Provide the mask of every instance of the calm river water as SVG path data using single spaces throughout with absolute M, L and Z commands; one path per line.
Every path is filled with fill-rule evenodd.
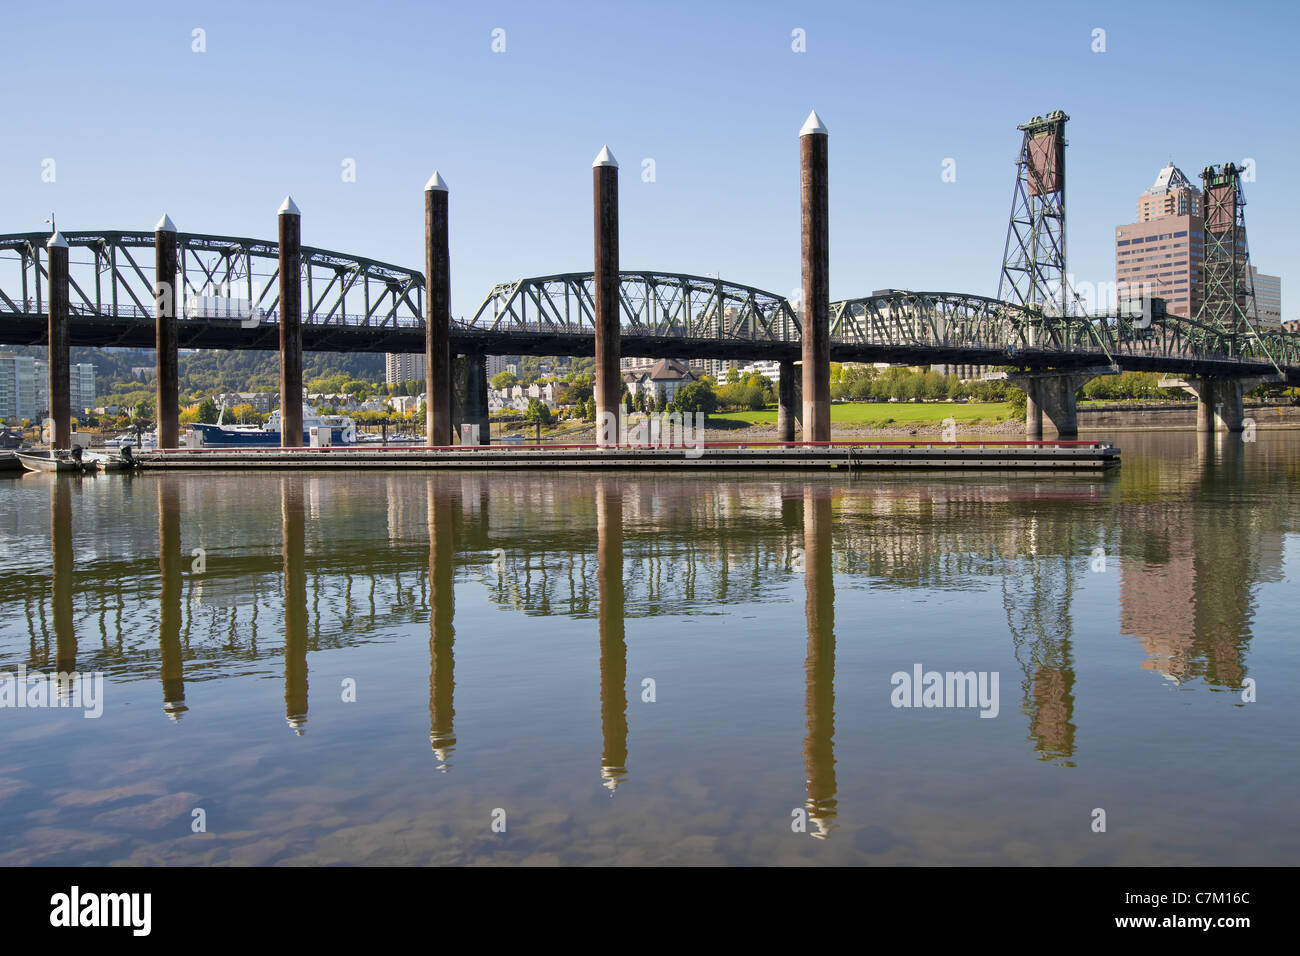
M 101 717 L 73 708 L 0 707 L 0 864 L 464 864 L 468 863 L 1293 864 L 1300 855 L 1294 807 L 1300 784 L 1300 643 L 1299 432 L 1199 443 L 1193 433 L 1114 435 L 1125 464 L 1107 476 L 535 474 L 398 474 L 25 477 L 0 480 L 0 671 L 102 673 Z M 900 681 L 938 671 L 937 707 Z M 986 700 L 961 700 L 948 674 L 972 673 Z

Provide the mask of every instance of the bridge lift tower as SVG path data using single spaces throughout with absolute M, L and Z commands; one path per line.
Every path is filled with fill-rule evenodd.
M 1068 284 L 1066 272 L 1065 167 L 1065 125 L 1070 117 L 1060 110 L 1033 119 L 1017 128 L 1024 133 L 1017 164 L 1018 170 L 997 298 L 1049 315 L 1067 316 Z
M 1204 223 L 1203 298 L 1195 319 L 1217 331 L 1219 338 L 1218 346 L 1229 355 L 1240 355 L 1249 342 L 1243 339 L 1259 332 L 1259 322 L 1246 236 L 1244 213 L 1245 199 L 1241 187 L 1241 169 L 1229 161 L 1221 167 L 1210 165 L 1201 172 L 1204 187 Z

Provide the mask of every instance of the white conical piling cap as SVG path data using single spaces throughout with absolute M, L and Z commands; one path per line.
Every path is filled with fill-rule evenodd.
M 815 134 L 828 134 L 828 130 L 814 109 L 809 114 L 800 130 L 800 136 Z
M 606 144 L 593 162 L 593 168 L 597 167 L 606 166 L 618 168 L 618 163 Z
M 437 170 L 433 174 L 426 184 L 425 191 L 441 191 L 446 192 L 448 188 L 446 183 Z
M 300 216 L 300 210 L 294 202 L 291 197 L 287 195 L 279 208 L 278 213 L 281 215 L 291 215 Z
M 166 213 L 162 217 L 155 226 L 155 232 L 177 232 L 176 226 Z
M 47 243 L 47 248 L 51 249 L 56 248 L 68 248 L 68 244 L 60 232 L 56 230 L 51 236 Z

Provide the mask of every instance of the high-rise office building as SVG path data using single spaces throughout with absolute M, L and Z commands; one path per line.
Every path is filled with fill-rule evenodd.
M 1160 171 L 1153 186 L 1139 196 L 1136 205 L 1136 223 L 1116 228 L 1116 273 L 1117 295 L 1120 300 L 1145 294 L 1163 297 L 1171 314 L 1195 319 L 1201 305 L 1204 275 L 1204 203 L 1202 193 L 1177 166 L 1169 164 Z M 1252 265 L 1250 270 L 1254 286 L 1259 326 L 1263 329 L 1281 329 L 1281 277 L 1261 273 Z M 1243 236 L 1240 251 L 1247 251 Z
M 1137 199 L 1137 222 L 1116 228 L 1116 276 L 1117 294 L 1120 300 L 1145 294 L 1164 298 L 1170 314 L 1192 318 L 1200 307 L 1202 291 L 1202 267 L 1204 251 L 1203 206 L 1201 192 L 1177 166 L 1170 164 L 1160 171 L 1154 184 Z

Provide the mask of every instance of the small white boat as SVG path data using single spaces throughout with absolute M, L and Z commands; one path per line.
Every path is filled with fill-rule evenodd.
M 94 466 L 84 462 L 68 451 L 21 450 L 14 453 L 27 470 L 35 472 L 83 474 L 94 471 Z
M 132 471 L 134 467 L 133 463 L 119 456 L 112 456 L 95 453 L 84 453 L 83 462 L 92 465 L 100 471 L 107 473 L 119 473 Z

